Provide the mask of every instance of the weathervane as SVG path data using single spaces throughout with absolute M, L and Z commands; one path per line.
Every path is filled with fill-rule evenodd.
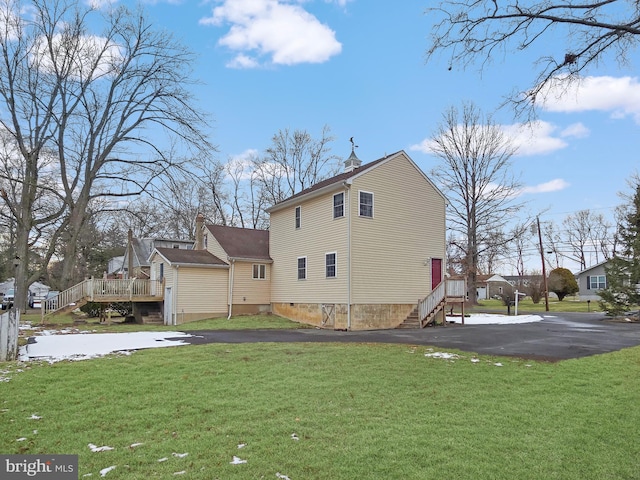
M 353 138 L 355 137 L 351 137 L 350 140 L 351 145 L 352 143 L 352 152 L 354 152 L 354 149 L 359 147 L 357 146 L 359 145 L 355 145 Z

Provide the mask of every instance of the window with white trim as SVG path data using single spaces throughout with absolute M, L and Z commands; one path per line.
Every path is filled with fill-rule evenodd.
M 295 228 L 297 229 L 301 228 L 301 206 L 297 206 L 295 209 Z
M 325 253 L 325 260 L 326 278 L 337 278 L 337 253 L 335 252 Z
M 333 195 L 333 218 L 339 218 L 344 216 L 344 192 Z
M 297 262 L 297 279 L 300 280 L 304 280 L 306 279 L 307 267 L 307 257 L 298 257 Z
M 606 288 L 606 276 L 604 275 L 599 275 L 595 276 L 590 276 L 589 279 L 589 289 L 598 290 Z
M 373 193 L 364 191 L 359 191 L 359 216 L 364 217 L 368 217 L 373 218 L 373 208 L 374 202 L 373 197 Z
M 253 274 L 252 278 L 255 280 L 264 280 L 266 277 L 266 265 L 264 264 L 253 264 Z

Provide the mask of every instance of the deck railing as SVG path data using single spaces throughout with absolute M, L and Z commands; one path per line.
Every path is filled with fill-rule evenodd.
M 161 301 L 163 290 L 161 280 L 135 279 L 88 279 L 61 292 L 56 296 L 41 301 L 42 316 L 72 306 L 81 301 L 105 302 L 110 301 L 134 301 L 141 298 L 156 297 Z
M 429 315 L 446 299 L 453 298 L 466 298 L 466 284 L 465 280 L 445 280 L 438 285 L 428 296 L 418 301 L 418 309 L 420 321 L 424 320 Z

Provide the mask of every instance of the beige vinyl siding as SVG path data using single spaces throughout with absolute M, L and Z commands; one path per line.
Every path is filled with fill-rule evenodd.
M 352 304 L 391 304 L 414 303 L 431 291 L 430 258 L 438 258 L 445 259 L 445 200 L 408 158 L 401 154 L 387 162 L 354 179 L 352 186 L 352 201 L 350 207 L 352 218 Z M 373 193 L 373 218 L 359 216 L 358 206 L 359 190 Z
M 228 268 L 201 268 L 180 266 L 179 268 L 171 267 L 171 275 L 177 279 L 177 297 L 176 311 L 178 319 L 183 311 L 190 314 L 197 313 L 218 313 L 227 311 L 228 287 Z
M 205 229 L 205 234 L 208 237 L 206 250 L 220 259 L 227 262 L 228 256 L 227 254 L 213 235 L 208 229 Z
M 317 198 L 297 203 L 289 207 L 272 213 L 270 219 L 270 255 L 273 260 L 271 267 L 271 301 L 275 303 L 347 303 L 347 217 L 333 219 L 333 195 L 341 191 L 345 193 L 346 205 L 346 190 L 337 190 Z M 337 277 L 326 279 L 325 274 L 325 253 L 337 252 Z M 297 261 L 298 257 L 307 257 L 307 280 L 297 280 Z M 301 206 L 302 217 L 301 228 L 295 229 L 295 206 Z
M 267 263 L 253 262 L 234 262 L 234 275 L 233 295 L 232 304 L 239 304 L 268 305 L 271 301 L 270 297 L 271 293 L 271 265 Z M 253 279 L 253 264 L 265 265 L 265 279 Z

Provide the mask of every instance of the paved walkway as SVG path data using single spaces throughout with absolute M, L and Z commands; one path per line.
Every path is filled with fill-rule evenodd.
M 426 345 L 442 348 L 449 348 L 481 354 L 512 356 L 535 359 L 556 360 L 574 358 L 609 352 L 640 345 L 640 323 L 623 323 L 609 321 L 602 313 L 560 313 L 540 315 L 544 318 L 539 322 L 509 325 L 455 325 L 415 330 L 402 329 L 348 332 L 316 329 L 275 330 L 199 331 L 188 332 L 195 336 L 180 339 L 192 344 L 217 343 L 284 342 L 319 342 L 386 343 Z

